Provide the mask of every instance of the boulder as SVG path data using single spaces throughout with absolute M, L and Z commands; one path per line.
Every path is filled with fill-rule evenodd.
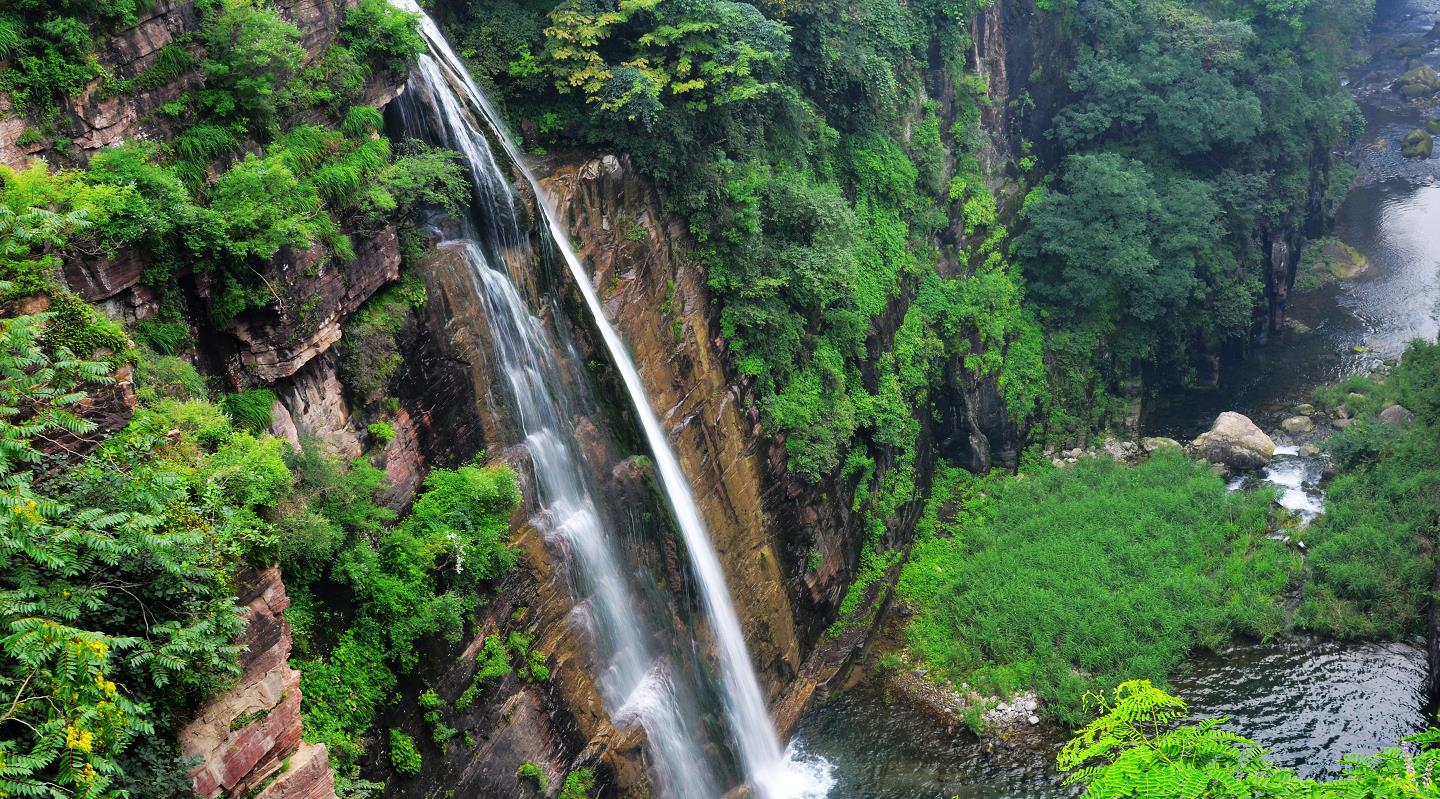
M 1420 64 L 1407 70 L 1394 84 L 1395 88 L 1408 99 L 1424 98 L 1440 93 L 1440 75 L 1432 68 L 1424 64 Z
M 1319 455 L 1321 451 L 1320 448 L 1312 444 L 1303 444 L 1298 449 L 1298 455 L 1302 457 L 1315 457 Z
M 1440 135 L 1440 117 L 1432 117 L 1426 121 L 1426 131 L 1431 134 L 1436 135 Z
M 1281 429 L 1288 433 L 1294 435 L 1308 433 L 1314 431 L 1314 423 L 1308 416 L 1300 415 L 1296 415 L 1287 418 L 1281 422 Z
M 1404 407 L 1398 404 L 1391 404 L 1378 413 L 1378 417 L 1382 422 L 1399 427 L 1403 427 L 1408 425 L 1414 421 L 1414 414 Z
M 1413 159 L 1429 159 L 1433 153 L 1434 144 L 1430 134 L 1425 130 L 1417 128 L 1406 134 L 1402 142 L 1402 156 Z
M 1140 454 L 1140 448 L 1133 442 L 1120 440 L 1110 437 L 1105 440 L 1103 447 L 1104 452 L 1117 462 L 1124 464 L 1133 464 Z
M 1190 450 L 1198 457 L 1234 469 L 1254 469 L 1268 464 L 1274 453 L 1276 443 L 1250 419 L 1239 413 L 1228 411 L 1218 415 L 1210 430 L 1196 438 L 1190 445 Z
M 1146 437 L 1141 440 L 1141 445 L 1145 452 L 1150 453 L 1163 448 L 1181 448 L 1181 444 L 1177 440 L 1167 437 Z
M 1294 412 L 1298 415 L 1309 416 L 1315 414 L 1315 409 L 1313 405 L 1308 403 L 1301 403 L 1303 404 L 1297 405 Z
M 1337 418 L 1331 423 L 1334 428 L 1343 430 L 1353 425 L 1355 420 L 1351 418 Z

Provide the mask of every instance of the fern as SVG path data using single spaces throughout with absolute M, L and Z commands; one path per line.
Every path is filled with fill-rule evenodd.
M 1084 784 L 1086 798 L 1141 797 L 1148 799 L 1221 799 L 1251 797 L 1390 799 L 1440 796 L 1440 750 L 1428 748 L 1413 756 L 1395 748 L 1370 757 L 1350 757 L 1341 761 L 1347 766 L 1341 779 L 1327 782 L 1299 779 L 1293 772 L 1273 766 L 1265 757 L 1265 750 L 1248 739 L 1223 728 L 1226 719 L 1189 720 L 1185 703 L 1144 680 L 1123 682 L 1111 695 L 1089 694 L 1086 700 L 1100 715 L 1079 731 L 1057 756 L 1057 767 L 1068 774 L 1065 785 Z M 1432 747 L 1440 741 L 1440 730 L 1432 730 L 1405 740 Z
M 259 388 L 226 395 L 221 399 L 220 406 L 239 428 L 257 433 L 262 432 L 269 428 L 273 421 L 272 408 L 276 398 L 274 392 L 269 389 Z

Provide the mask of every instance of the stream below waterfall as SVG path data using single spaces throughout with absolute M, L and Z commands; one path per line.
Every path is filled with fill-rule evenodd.
M 1440 0 L 1380 0 L 1364 63 L 1349 72 L 1348 83 L 1368 122 L 1352 159 L 1360 166 L 1357 181 L 1337 213 L 1335 235 L 1366 257 L 1370 266 L 1355 277 L 1291 296 L 1287 313 L 1311 331 L 1274 337 L 1243 363 L 1229 366 L 1216 388 L 1175 395 L 1146 418 L 1147 433 L 1188 439 L 1203 431 L 1221 410 L 1238 410 L 1270 430 L 1317 386 L 1399 356 L 1412 337 L 1434 338 L 1440 329 L 1440 157 L 1414 162 L 1399 157 L 1400 138 L 1440 110 L 1406 105 L 1388 86 L 1405 68 L 1393 46 L 1429 31 L 1440 19 Z M 1271 749 L 1275 762 L 1310 777 L 1334 777 L 1341 754 L 1375 752 L 1424 727 L 1426 657 L 1418 643 L 1345 643 L 1294 637 L 1265 644 L 1244 644 L 1196 658 L 1169 682 L 1197 716 L 1229 716 L 1233 728 Z M 794 747 L 834 765 L 831 799 L 1047 799 L 1078 794 L 1062 786 L 1052 764 L 1066 733 L 1044 725 L 1006 740 L 979 740 L 966 730 L 950 731 L 893 702 L 872 685 L 861 685 L 815 706 L 798 727 Z M 1323 510 L 1322 457 L 1304 457 L 1295 446 L 1281 446 L 1272 465 L 1259 474 L 1231 482 L 1235 490 L 1262 480 L 1277 486 L 1280 503 L 1308 522 Z M 1440 65 L 1440 46 L 1422 56 L 1432 66 Z

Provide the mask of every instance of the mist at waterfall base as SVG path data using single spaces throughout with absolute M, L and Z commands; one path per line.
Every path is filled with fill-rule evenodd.
M 686 799 L 719 796 L 728 786 L 704 754 L 706 741 L 698 700 L 701 668 L 684 658 L 699 648 L 691 641 L 662 645 L 667 629 L 644 630 L 638 623 L 664 616 L 642 610 L 643 587 L 634 586 L 634 564 L 622 563 L 610 524 L 589 480 L 576 444 L 558 352 L 573 358 L 573 348 L 556 347 L 552 334 L 527 305 L 507 269 L 510 263 L 534 264 L 511 185 L 491 152 L 490 138 L 499 143 L 533 190 L 549 241 L 566 263 L 628 392 L 686 549 L 717 649 L 720 693 L 728 725 L 728 738 L 752 794 L 763 799 L 818 799 L 828 793 L 830 764 L 820 759 L 803 760 L 781 746 L 752 665 L 723 571 L 677 459 L 645 393 L 644 386 L 623 342 L 605 317 L 590 280 L 546 198 L 483 95 L 427 15 L 405 0 L 396 5 L 422 15 L 422 30 L 432 53 L 421 57 L 399 107 L 404 133 L 447 146 L 462 154 L 472 177 L 474 204 L 459 233 L 437 245 L 470 266 L 475 291 L 482 296 L 491 338 L 508 385 L 508 396 L 536 474 L 537 525 L 572 565 L 578 616 L 590 634 L 602 669 L 596 676 L 610 716 L 617 725 L 634 721 L 644 727 L 652 774 L 662 795 Z

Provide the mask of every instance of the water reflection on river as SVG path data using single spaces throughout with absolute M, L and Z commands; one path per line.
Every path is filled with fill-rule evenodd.
M 1230 728 L 1257 741 L 1272 752 L 1272 760 L 1307 777 L 1332 777 L 1338 773 L 1337 762 L 1343 754 L 1368 754 L 1396 744 L 1400 737 L 1425 729 L 1422 688 L 1426 667 L 1423 649 L 1407 643 L 1343 643 L 1297 638 L 1262 645 L 1249 644 L 1197 658 L 1188 672 L 1171 679 L 1173 691 L 1186 699 L 1196 717 L 1230 717 Z M 1009 743 L 982 744 L 966 730 L 949 732 L 902 706 L 892 705 L 876 689 L 860 687 L 821 704 L 804 719 L 797 733 L 798 746 L 834 764 L 832 799 L 1059 799 L 1077 794 L 1061 785 L 1053 764 L 1064 735 L 1052 730 Z

